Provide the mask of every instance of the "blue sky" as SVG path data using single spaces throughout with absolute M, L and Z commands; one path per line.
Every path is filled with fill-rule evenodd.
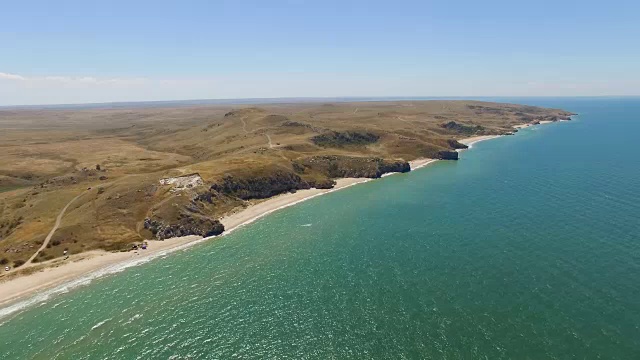
M 215 98 L 357 96 L 515 96 L 561 95 L 640 95 L 640 5 L 630 1 L 449 1 L 145 1 L 21 1 L 3 1 L 0 14 L 0 105 Z

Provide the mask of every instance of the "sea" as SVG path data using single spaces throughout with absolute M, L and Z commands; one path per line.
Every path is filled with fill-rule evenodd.
M 458 161 L 442 161 L 406 174 L 397 174 L 318 197 L 274 213 L 229 234 L 109 275 L 103 276 L 0 313 L 0 359 L 620 359 L 640 359 L 640 98 L 497 98 L 493 100 L 560 108 L 578 113 L 574 120 L 526 128 L 516 134 L 474 144 Z

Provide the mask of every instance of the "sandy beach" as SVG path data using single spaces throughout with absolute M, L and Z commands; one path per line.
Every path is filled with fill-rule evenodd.
M 479 142 L 496 138 L 501 136 L 503 135 L 486 135 L 482 136 L 477 136 L 464 139 L 458 141 L 461 143 L 468 146 L 470 148 L 471 148 L 473 144 Z M 459 150 L 463 150 L 465 149 L 461 149 Z
M 169 253 L 209 239 L 198 236 L 185 237 L 168 239 L 163 241 L 148 240 L 148 249 L 142 250 L 116 253 L 101 251 L 94 251 L 73 255 L 67 260 L 57 259 L 49 263 L 44 268 L 27 275 L 11 278 L 0 283 L 0 308 L 47 290 L 53 289 L 80 278 L 94 278 L 111 272 L 103 270 L 110 268 L 117 269 L 124 264 L 147 260 Z M 331 189 L 317 189 L 301 190 L 294 193 L 283 194 L 255 204 L 220 219 L 226 230 L 221 236 L 230 233 L 234 230 L 278 210 L 321 195 L 373 180 L 368 178 L 344 178 L 336 180 L 336 186 Z M 499 134 L 466 138 L 458 141 L 470 147 L 475 143 L 499 137 Z M 438 161 L 437 159 L 417 159 L 409 162 L 412 170 L 418 169 Z
M 141 261 L 163 255 L 212 238 L 203 238 L 199 236 L 187 236 L 178 238 L 167 239 L 163 241 L 149 240 L 147 249 L 143 250 L 113 253 L 102 251 L 92 251 L 71 256 L 68 260 L 57 259 L 48 264 L 48 267 L 27 275 L 16 277 L 0 283 L 0 308 L 48 289 L 52 289 L 82 277 L 92 277 L 91 273 L 96 273 L 110 267 L 116 270 L 122 265 L 134 261 Z M 368 178 L 345 178 L 336 180 L 336 186 L 331 189 L 310 189 L 280 195 L 258 203 L 220 219 L 226 230 L 220 237 L 230 233 L 235 229 L 252 222 L 275 211 L 324 194 L 336 191 L 358 184 L 373 180 Z M 415 161 L 415 163 L 424 166 L 434 160 L 429 159 Z
M 527 124 L 515 125 L 514 128 L 519 129 L 525 128 L 537 125 L 539 124 L 527 123 Z M 544 120 L 539 122 L 540 126 L 542 124 L 546 124 L 551 123 L 554 121 Z M 561 121 L 567 121 L 565 120 L 558 120 Z
M 165 241 L 149 240 L 149 249 L 136 251 L 122 252 L 91 251 L 71 256 L 67 261 L 60 259 L 42 270 L 23 276 L 16 277 L 0 283 L 0 307 L 36 293 L 40 291 L 53 288 L 106 267 L 116 265 L 120 263 L 154 256 L 195 241 L 202 238 L 198 236 L 189 236 Z
M 418 159 L 410 161 L 409 162 L 410 165 L 412 170 L 415 170 L 426 166 L 437 161 L 438 161 L 438 159 L 434 159 L 427 158 L 423 159 Z

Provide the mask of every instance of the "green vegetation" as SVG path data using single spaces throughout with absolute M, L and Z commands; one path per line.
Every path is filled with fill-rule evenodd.
M 469 135 L 467 136 L 474 135 L 481 135 L 485 127 L 478 125 L 467 125 L 455 122 L 456 121 L 451 121 L 440 125 L 444 128 L 458 134 Z
M 13 267 L 16 268 L 20 267 L 20 266 L 24 265 L 25 261 L 26 260 L 18 259 L 13 262 Z
M 246 178 L 240 178 L 229 175 L 225 176 L 222 181 L 211 186 L 211 190 L 216 191 L 225 195 L 238 198 L 244 200 L 259 199 L 263 199 L 294 190 L 307 189 L 311 187 L 308 183 L 295 173 L 282 170 L 277 170 L 266 176 L 259 176 Z
M 369 132 L 357 132 L 353 131 L 337 132 L 334 131 L 314 136 L 310 140 L 318 146 L 327 147 L 342 147 L 351 145 L 354 146 L 371 144 L 377 142 L 381 137 L 377 135 Z

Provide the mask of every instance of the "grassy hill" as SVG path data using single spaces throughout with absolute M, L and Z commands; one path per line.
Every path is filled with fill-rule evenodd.
M 469 101 L 408 101 L 404 102 L 381 102 L 244 105 L 215 105 L 169 108 L 139 108 L 55 110 L 0 110 L 0 263 L 17 266 L 36 252 L 53 225 L 60 210 L 79 193 L 83 195 L 70 206 L 48 247 L 35 260 L 41 262 L 60 257 L 66 248 L 75 253 L 94 249 L 117 250 L 129 249 L 133 243 L 162 234 L 205 233 L 218 218 L 231 211 L 279 193 L 314 187 L 331 187 L 335 177 L 361 176 L 376 177 L 388 171 L 408 171 L 407 161 L 419 158 L 447 158 L 460 144 L 454 140 L 472 136 L 513 133 L 515 125 L 568 118 L 569 112 L 527 106 Z M 160 185 L 159 179 L 198 173 L 203 184 L 177 191 L 172 185 Z

